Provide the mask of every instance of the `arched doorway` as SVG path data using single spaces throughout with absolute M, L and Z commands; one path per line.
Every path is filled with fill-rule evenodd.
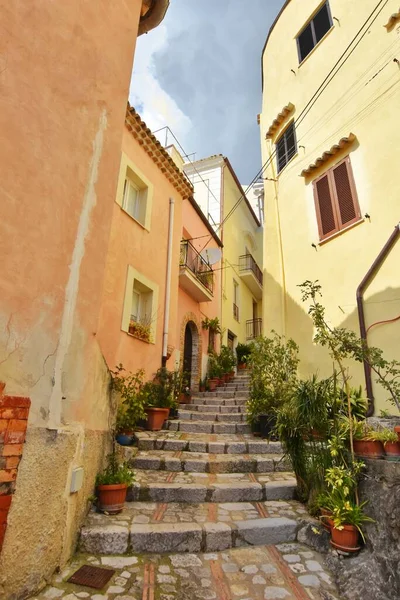
M 189 375 L 189 385 L 192 390 L 197 390 L 199 381 L 200 357 L 199 353 L 200 351 L 199 343 L 200 339 L 197 325 L 192 320 L 188 320 L 185 326 L 183 338 L 183 371 Z

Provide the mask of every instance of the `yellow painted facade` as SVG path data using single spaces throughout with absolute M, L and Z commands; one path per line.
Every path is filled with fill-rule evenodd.
M 268 36 L 263 55 L 263 102 L 260 123 L 263 164 L 267 166 L 264 176 L 270 179 L 265 181 L 264 277 L 263 329 L 265 334 L 274 329 L 291 337 L 300 345 L 302 376 L 314 373 L 324 376 L 331 372 L 331 361 L 325 352 L 313 343 L 313 327 L 297 286 L 307 280 L 319 280 L 323 289 L 323 301 L 331 324 L 349 328 L 359 333 L 356 293 L 357 288 L 400 220 L 400 188 L 398 172 L 400 85 L 400 23 L 397 0 L 380 3 L 378 9 L 376 0 L 330 0 L 331 27 L 300 65 L 296 37 L 326 3 L 319 0 L 288 0 Z M 350 159 L 361 217 L 357 222 L 321 242 L 318 226 L 314 196 L 314 182 L 346 157 Z M 365 292 L 364 300 L 367 329 L 378 321 L 392 320 L 400 315 L 400 239 Z M 381 347 L 388 359 L 400 359 L 400 320 L 372 327 L 368 335 L 369 344 Z M 296 153 L 278 174 L 275 152 L 277 142 L 294 119 L 297 142 Z M 375 414 L 384 409 L 395 412 L 382 388 L 374 380 Z M 351 365 L 354 384 L 365 384 L 362 365 Z

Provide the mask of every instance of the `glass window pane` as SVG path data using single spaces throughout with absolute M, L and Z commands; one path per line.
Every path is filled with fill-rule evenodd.
M 311 24 L 311 22 L 298 37 L 298 41 L 300 52 L 300 59 L 301 61 L 310 53 L 314 46 Z
M 286 137 L 287 155 L 287 159 L 288 161 L 295 155 L 296 151 L 296 145 L 295 132 L 294 125 L 292 124 L 287 131 L 285 135 Z
M 317 14 L 314 18 L 314 25 L 316 37 L 316 41 L 319 42 L 322 38 L 329 30 L 331 27 L 331 22 L 328 7 L 326 3 Z
M 278 171 L 282 170 L 282 169 L 286 164 L 287 160 L 286 159 L 286 155 L 285 140 L 283 135 L 282 138 L 278 141 L 277 146 L 277 155 Z
M 132 300 L 131 317 L 133 321 L 138 321 L 139 319 L 139 312 L 140 294 L 135 290 L 133 290 L 132 296 Z

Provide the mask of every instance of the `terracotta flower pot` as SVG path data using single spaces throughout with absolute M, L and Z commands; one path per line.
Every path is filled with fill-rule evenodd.
M 400 459 L 400 441 L 396 442 L 387 442 L 384 444 L 384 448 L 386 456 L 386 460 L 393 461 L 399 461 Z
M 320 517 L 320 521 L 323 527 L 330 533 L 332 526 L 333 528 L 332 512 L 324 508 L 319 509 L 321 513 Z
M 213 378 L 209 380 L 209 390 L 211 391 L 215 391 L 218 385 L 218 380 L 217 378 Z
M 238 365 L 238 369 L 241 370 L 245 370 L 247 367 L 246 363 L 239 363 Z
M 220 386 L 224 385 L 225 381 L 223 377 L 220 377 L 218 380 L 218 386 Z
M 229 374 L 229 381 L 232 381 L 235 377 L 235 372 L 233 371 L 232 370 Z
M 399 441 L 400 441 L 400 426 L 395 426 L 394 428 L 394 432 L 397 433 Z
M 354 451 L 357 456 L 364 458 L 373 458 L 378 459 L 383 458 L 384 454 L 384 449 L 382 441 L 362 440 L 354 440 Z
M 98 509 L 102 512 L 106 512 L 110 514 L 118 514 L 123 510 L 127 492 L 127 484 L 115 484 L 113 485 L 99 485 L 97 486 L 99 501 Z
M 333 526 L 331 529 L 331 544 L 336 548 L 346 552 L 354 552 L 359 550 L 360 546 L 358 545 L 359 533 L 356 527 L 351 525 L 344 525 L 343 529 L 339 530 Z
M 165 420 L 169 417 L 169 408 L 159 408 L 149 407 L 145 409 L 147 416 L 147 426 L 148 430 L 153 431 L 157 431 L 161 430 Z

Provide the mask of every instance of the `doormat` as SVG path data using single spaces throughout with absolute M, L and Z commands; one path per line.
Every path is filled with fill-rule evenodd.
M 89 565 L 84 565 L 77 570 L 67 581 L 74 584 L 88 587 L 100 590 L 107 584 L 116 571 L 112 569 L 106 569 Z

